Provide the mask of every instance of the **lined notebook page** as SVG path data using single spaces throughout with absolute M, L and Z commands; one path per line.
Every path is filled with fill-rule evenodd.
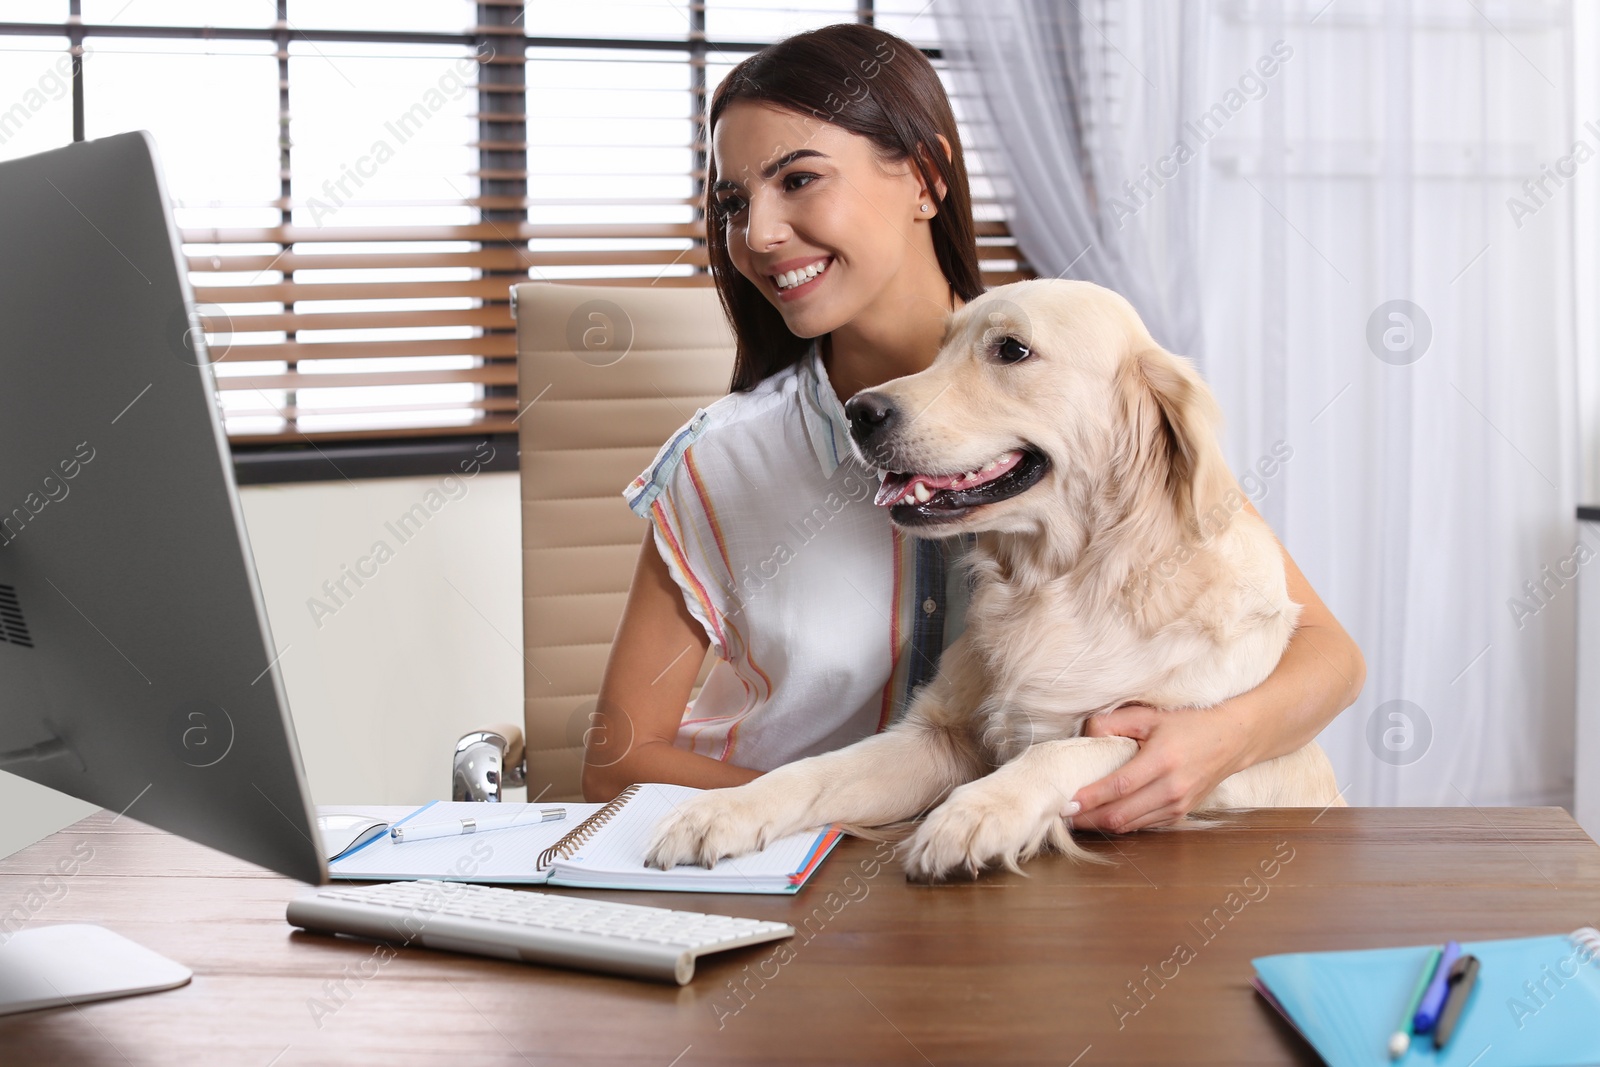
M 421 841 L 395 843 L 387 833 L 329 866 L 331 878 L 371 880 L 399 880 L 421 878 L 478 882 L 541 883 L 547 876 L 536 867 L 539 854 L 600 808 L 599 804 L 562 803 L 568 814 L 564 820 Z M 405 825 L 428 823 L 524 810 L 530 819 L 537 819 L 536 809 L 554 806 L 545 802 L 537 805 L 506 803 L 438 802 L 403 821 Z
M 703 791 L 690 787 L 656 783 L 640 785 L 637 793 L 603 826 L 568 859 L 557 859 L 552 867 L 554 884 L 605 884 L 628 887 L 647 884 L 651 888 L 677 888 L 707 890 L 714 887 L 732 891 L 770 892 L 788 886 L 789 876 L 801 868 L 819 836 L 819 829 L 807 830 L 773 842 L 761 852 L 720 861 L 713 869 L 684 865 L 667 872 L 643 865 L 654 827 L 679 804 Z

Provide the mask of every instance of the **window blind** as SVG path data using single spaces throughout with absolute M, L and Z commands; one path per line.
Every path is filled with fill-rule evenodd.
M 231 443 L 243 447 L 514 432 L 519 415 L 510 286 L 529 279 L 604 285 L 709 285 L 701 205 L 706 163 L 704 112 L 718 81 L 743 57 L 796 31 L 851 19 L 870 20 L 926 50 L 939 68 L 937 27 L 923 0 L 889 0 L 865 8 L 648 0 L 559 5 L 508 0 L 420 0 L 375 6 L 347 0 L 262 0 L 222 6 L 146 0 L 125 9 L 97 0 L 18 0 L 10 22 L 0 22 L 0 45 L 28 41 L 26 55 L 41 68 L 60 59 L 46 44 L 63 40 L 76 58 L 74 133 L 79 138 L 149 127 L 162 151 Z M 986 285 L 1030 277 L 992 194 L 982 148 L 964 138 Z

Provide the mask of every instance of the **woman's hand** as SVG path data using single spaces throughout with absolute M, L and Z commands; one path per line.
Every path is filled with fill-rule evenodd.
M 1309 742 L 1360 694 L 1365 678 L 1365 661 L 1360 651 L 1280 544 L 1289 599 L 1303 606 L 1295 629 L 1274 671 L 1256 687 L 1208 709 L 1160 709 L 1131 703 L 1087 721 L 1085 736 L 1126 736 L 1140 743 L 1137 754 L 1116 772 L 1079 790 L 1072 798 L 1082 807 L 1071 819 L 1074 828 L 1122 832 L 1173 823 L 1198 805 L 1225 777 L 1268 759 L 1289 754 Z M 1244 508 L 1259 518 L 1253 505 L 1247 502 Z
M 1239 754 L 1241 725 L 1230 713 L 1230 701 L 1210 708 L 1161 709 L 1130 703 L 1085 722 L 1084 736 L 1126 736 L 1139 742 L 1139 750 L 1132 759 L 1114 773 L 1079 790 L 1073 797 L 1081 806 L 1078 814 L 1071 817 L 1072 828 L 1124 832 L 1173 823 L 1193 809 L 1233 772 Z

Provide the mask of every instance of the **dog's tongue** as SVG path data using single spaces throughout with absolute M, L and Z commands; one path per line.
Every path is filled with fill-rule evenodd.
M 880 506 L 891 505 L 903 497 L 910 488 L 913 481 L 919 477 L 914 473 L 887 471 L 874 500 L 875 505 Z

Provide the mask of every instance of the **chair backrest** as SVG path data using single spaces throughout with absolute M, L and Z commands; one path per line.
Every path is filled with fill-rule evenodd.
M 728 390 L 736 343 L 713 287 L 572 285 L 541 282 L 514 286 L 519 368 L 525 722 L 528 798 L 580 800 L 583 735 L 591 727 L 598 689 L 648 523 L 629 511 L 621 493 L 677 428 Z M 708 654 L 690 696 L 697 694 L 714 661 Z

